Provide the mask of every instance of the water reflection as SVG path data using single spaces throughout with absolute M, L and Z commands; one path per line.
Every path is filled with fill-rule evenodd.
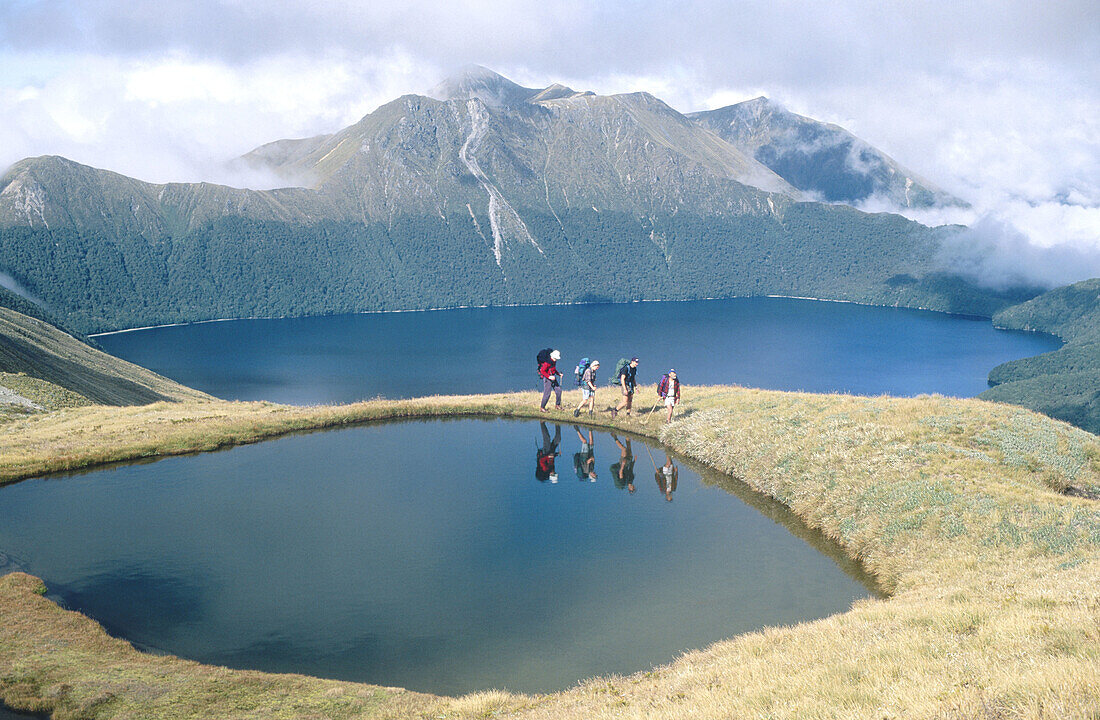
M 616 488 L 620 489 L 627 489 L 632 495 L 635 491 L 634 476 L 634 459 L 631 447 L 631 441 L 628 437 L 624 444 L 614 433 L 610 433 L 620 452 L 620 460 L 611 466 L 612 477 Z
M 537 480 L 543 482 L 558 483 L 558 476 L 555 466 L 556 458 L 561 454 L 558 450 L 561 440 L 561 426 L 555 424 L 555 432 L 552 440 L 546 422 L 540 422 L 540 427 L 542 438 L 542 446 L 536 448 L 536 466 L 535 475 Z
M 664 495 L 666 502 L 672 502 L 673 498 L 672 495 L 677 488 L 678 478 L 678 469 L 673 463 L 671 457 L 666 454 L 665 460 L 665 464 L 659 468 L 655 469 L 655 478 L 658 489 Z
M 574 453 L 574 470 L 579 480 L 595 482 L 598 477 L 595 467 L 594 446 L 594 440 L 593 431 L 589 428 L 587 438 L 578 426 L 574 425 L 573 427 L 581 444 L 580 452 Z

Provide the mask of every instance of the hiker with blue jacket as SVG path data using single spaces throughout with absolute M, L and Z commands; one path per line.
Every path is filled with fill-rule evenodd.
M 582 399 L 579 405 L 574 409 L 573 413 L 574 417 L 579 417 L 581 408 L 587 403 L 588 405 L 588 414 L 592 415 L 594 408 L 594 400 L 596 389 L 596 372 L 600 365 L 599 360 L 592 360 L 582 371 L 580 378 L 582 393 Z
M 639 361 L 638 357 L 632 357 L 628 363 L 624 364 L 620 361 L 620 365 L 617 369 L 617 383 L 619 384 L 623 397 L 623 399 L 618 406 L 612 409 L 611 414 L 614 419 L 620 410 L 625 410 L 627 416 L 631 415 L 632 402 L 636 386 L 636 374 Z

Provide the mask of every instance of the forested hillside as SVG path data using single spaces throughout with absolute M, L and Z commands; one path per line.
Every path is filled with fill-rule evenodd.
M 72 326 L 84 332 L 223 317 L 281 316 L 469 305 L 694 298 L 778 294 L 822 297 L 986 315 L 1029 296 L 991 294 L 934 271 L 932 260 L 940 233 L 893 215 L 865 215 L 852 209 L 793 203 L 782 216 L 702 216 L 686 213 L 652 219 L 588 209 L 550 215 L 525 213 L 525 223 L 540 245 L 517 246 L 496 264 L 490 242 L 477 228 L 490 225 L 488 216 L 472 223 L 470 214 L 398 216 L 388 223 L 323 221 L 307 224 L 225 217 L 153 242 L 141 234 L 110 235 L 67 228 L 0 227 L 0 256 L 19 271 L 21 281 Z
M 1067 344 L 1055 352 L 1009 362 L 992 369 L 990 383 L 996 385 L 979 397 L 1026 406 L 1100 434 L 1100 279 L 1092 279 L 1048 292 L 1028 302 L 1008 308 L 994 316 L 994 323 L 1001 327 L 1047 332 L 1060 336 Z

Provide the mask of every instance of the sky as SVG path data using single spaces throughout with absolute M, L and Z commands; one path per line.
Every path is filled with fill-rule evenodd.
M 1100 275 L 1100 2 L 838 0 L 820 3 L 786 0 L 683 0 L 679 1 L 411 0 L 402 3 L 325 0 L 0 0 L 0 168 L 28 156 L 55 154 L 154 182 L 202 180 L 260 188 L 267 179 L 227 169 L 226 161 L 270 140 L 335 132 L 400 94 L 425 91 L 461 67 L 476 62 L 532 88 L 558 82 L 603 94 L 645 89 L 683 112 L 712 109 L 765 94 L 795 112 L 840 125 L 892 156 L 906 168 L 972 203 L 969 210 L 908 214 L 925 223 L 957 222 L 971 226 L 970 240 L 951 252 L 983 248 L 974 258 L 949 257 L 989 282 L 1032 280 L 1050 285 Z

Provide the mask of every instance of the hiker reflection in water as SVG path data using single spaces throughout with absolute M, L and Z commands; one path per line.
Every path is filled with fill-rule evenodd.
M 666 501 L 671 502 L 673 499 L 672 494 L 677 489 L 678 473 L 678 469 L 673 463 L 671 458 L 666 453 L 666 462 L 662 467 L 656 470 L 655 475 L 656 482 L 660 492 L 665 496 Z
M 560 455 L 558 448 L 561 441 L 561 425 L 555 425 L 555 432 L 552 440 L 546 422 L 540 422 L 540 426 L 542 438 L 542 447 L 536 449 L 537 456 L 535 476 L 538 481 L 543 482 L 558 483 L 558 476 L 555 469 L 555 458 Z
M 581 443 L 581 451 L 574 454 L 573 458 L 574 462 L 574 469 L 579 480 L 594 482 L 597 480 L 597 474 L 595 470 L 594 449 L 593 432 L 589 429 L 587 439 L 582 433 L 579 427 L 574 424 L 574 428 Z
M 611 466 L 612 479 L 617 489 L 627 489 L 632 495 L 635 491 L 634 478 L 634 458 L 631 447 L 631 440 L 627 438 L 624 445 L 613 432 L 612 437 L 620 450 L 620 460 Z

